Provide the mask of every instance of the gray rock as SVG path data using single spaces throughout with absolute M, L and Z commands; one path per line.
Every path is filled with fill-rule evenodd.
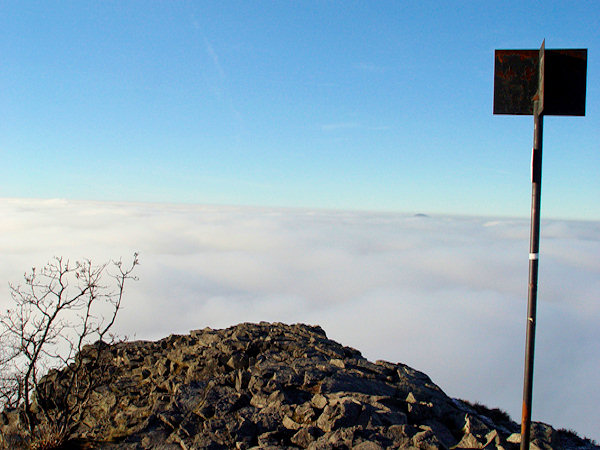
M 308 448 L 311 444 L 315 442 L 322 433 L 317 427 L 311 425 L 301 428 L 290 438 L 290 442 L 302 448 Z
M 120 343 L 113 346 L 90 346 L 85 352 L 105 351 L 106 370 L 98 373 L 99 387 L 92 395 L 81 420 L 70 438 L 83 445 L 87 442 L 95 448 L 126 449 L 197 449 L 304 448 L 315 449 L 354 448 L 364 450 L 399 448 L 441 449 L 446 448 L 485 448 L 512 449 L 516 446 L 518 425 L 514 423 L 495 424 L 489 417 L 479 414 L 465 403 L 450 398 L 425 374 L 402 364 L 379 361 L 372 363 L 361 356 L 360 352 L 328 339 L 321 327 L 262 322 L 258 324 L 244 323 L 224 330 L 202 329 L 183 336 L 173 335 L 156 342 L 141 341 Z M 533 424 L 532 448 L 547 449 L 567 446 L 588 449 L 599 448 L 573 436 L 561 436 L 547 424 Z M 0 448 L 28 448 L 30 443 L 20 424 L 21 410 L 6 410 L 0 417 Z M 40 383 L 46 389 L 60 391 L 59 372 L 54 370 Z

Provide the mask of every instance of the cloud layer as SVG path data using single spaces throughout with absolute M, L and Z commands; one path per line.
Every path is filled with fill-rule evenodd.
M 361 350 L 368 358 L 403 362 L 425 372 L 450 395 L 503 408 L 520 421 L 527 283 L 529 220 L 498 220 L 468 217 L 416 217 L 400 214 L 312 210 L 297 210 L 154 204 L 99 203 L 56 200 L 4 200 L 0 200 L 0 252 L 1 307 L 8 306 L 8 282 L 19 282 L 24 272 L 58 254 L 74 260 L 87 257 L 97 262 L 141 252 L 140 281 L 129 286 L 118 325 L 120 333 L 140 339 L 154 339 L 207 326 L 223 327 L 246 321 L 304 322 L 322 325 L 330 337 Z M 598 325 L 600 312 L 600 222 L 549 221 L 542 224 L 539 297 L 533 418 L 561 427 L 568 427 L 597 439 L 600 362 Z

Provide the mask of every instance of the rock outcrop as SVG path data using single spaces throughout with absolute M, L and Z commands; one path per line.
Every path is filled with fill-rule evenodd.
M 263 448 L 354 449 L 411 448 L 426 449 L 463 448 L 510 449 L 519 447 L 519 426 L 508 418 L 449 397 L 424 374 L 405 365 L 381 361 L 369 362 L 358 351 L 328 339 L 321 327 L 262 323 L 246 324 L 222 330 L 205 329 L 193 331 L 188 335 L 173 335 L 156 342 L 139 341 L 116 344 L 107 348 L 102 380 L 70 442 L 70 448 L 153 449 L 236 449 Z M 532 448 L 599 448 L 568 433 L 557 432 L 547 425 L 534 423 Z M 18 421 L 18 412 L 3 413 L 2 432 L 6 440 Z M 51 385 L 52 373 L 46 379 Z

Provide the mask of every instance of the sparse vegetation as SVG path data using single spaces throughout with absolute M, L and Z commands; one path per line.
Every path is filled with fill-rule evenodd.
M 490 408 L 478 402 L 470 402 L 466 400 L 462 399 L 460 401 L 464 403 L 473 409 L 476 413 L 487 417 L 495 423 L 503 425 L 510 425 L 514 422 L 508 413 L 498 408 Z
M 570 429 L 561 428 L 557 430 L 557 434 L 561 444 L 568 444 L 569 442 L 581 440 L 590 445 L 597 446 L 599 445 L 595 440 L 584 437 L 580 437 L 575 431 Z
M 72 264 L 63 258 L 55 258 L 40 270 L 33 269 L 26 275 L 24 285 L 9 285 L 14 307 L 0 315 L 0 406 L 5 410 L 22 410 L 20 424 L 29 440 L 29 448 L 49 449 L 60 447 L 78 423 L 84 409 L 96 387 L 98 372 L 102 372 L 104 351 L 115 338 L 111 331 L 121 306 L 126 281 L 135 278 L 132 273 L 139 263 L 137 252 L 127 267 L 120 261 L 94 265 L 89 259 Z M 3 437 L 0 444 L 8 445 Z
M 595 440 L 584 437 L 580 437 L 574 430 L 563 428 L 556 430 L 557 445 L 561 448 L 589 448 L 589 446 L 598 446 L 598 444 Z M 470 407 L 478 414 L 490 418 L 495 424 L 505 426 L 508 428 L 515 423 L 509 415 L 508 413 L 498 408 L 490 408 L 478 402 L 472 402 L 462 399 L 459 401 Z

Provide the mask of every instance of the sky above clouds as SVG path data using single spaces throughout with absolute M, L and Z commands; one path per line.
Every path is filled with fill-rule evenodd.
M 545 37 L 547 48 L 589 48 L 586 118 L 548 117 L 545 122 L 543 211 L 546 217 L 600 219 L 597 201 L 600 196 L 599 166 L 598 63 L 600 4 L 595 1 L 465 1 L 446 3 L 419 0 L 398 2 L 320 1 L 133 2 L 123 1 L 55 2 L 31 3 L 5 1 L 0 4 L 0 56 L 0 155 L 0 197 L 55 198 L 352 209 L 525 217 L 529 215 L 529 164 L 533 130 L 531 117 L 492 116 L 494 48 L 538 48 Z
M 133 339 L 155 339 L 208 326 L 220 328 L 243 322 L 274 321 L 320 324 L 332 339 L 361 350 L 367 358 L 402 362 L 427 373 L 447 394 L 507 410 L 515 420 L 520 421 L 527 285 L 529 223 L 526 219 L 444 216 L 416 217 L 410 214 L 298 209 L 202 206 L 198 205 L 4 199 L 0 201 L 0 278 L 17 284 L 32 266 L 42 267 L 53 255 L 102 261 L 122 257 L 126 262 L 136 250 L 140 252 L 139 281 L 127 286 L 125 302 L 117 323 L 119 333 Z M 600 222 L 551 220 L 542 223 L 539 299 L 533 419 L 572 429 L 597 439 L 600 357 L 598 323 L 600 319 Z M 8 287 L 5 283 L 0 290 L 0 308 L 8 306 Z

